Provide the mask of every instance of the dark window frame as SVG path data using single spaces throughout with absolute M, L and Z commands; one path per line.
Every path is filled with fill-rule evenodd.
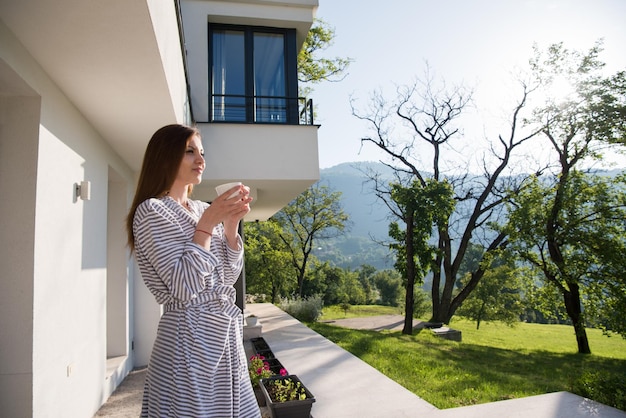
M 208 70 L 208 79 L 209 123 L 249 123 L 272 124 L 277 123 L 295 125 L 299 125 L 299 107 L 297 65 L 298 52 L 296 46 L 296 33 L 295 29 L 240 25 L 217 24 L 208 22 Z M 244 40 L 245 92 L 245 121 L 239 120 L 214 120 L 213 65 L 213 32 L 222 30 L 242 32 Z M 277 121 L 267 120 L 258 120 L 254 110 L 255 95 L 254 72 L 254 37 L 256 33 L 278 34 L 283 36 L 284 68 L 285 80 L 285 106 L 286 120 Z

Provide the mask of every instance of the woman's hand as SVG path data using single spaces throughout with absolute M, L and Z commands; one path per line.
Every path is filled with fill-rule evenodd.
M 241 219 L 250 212 L 250 208 L 249 204 L 253 200 L 250 196 L 250 188 L 241 184 L 230 189 L 216 198 L 204 212 L 198 223 L 197 230 L 208 231 L 212 232 L 213 228 L 220 223 L 224 224 L 225 233 L 227 241 L 230 247 L 234 249 L 238 249 L 237 240 L 238 226 Z M 209 248 L 210 244 L 210 236 L 206 237 L 207 234 L 203 234 L 198 231 L 194 237 L 194 242 Z

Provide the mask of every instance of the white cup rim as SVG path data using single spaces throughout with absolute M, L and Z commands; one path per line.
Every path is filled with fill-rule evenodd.
M 230 189 L 234 188 L 233 187 L 242 185 L 242 182 L 228 182 L 230 183 L 226 183 L 216 186 L 215 189 L 218 196 L 219 196 Z M 233 194 L 236 195 L 236 194 L 237 193 Z

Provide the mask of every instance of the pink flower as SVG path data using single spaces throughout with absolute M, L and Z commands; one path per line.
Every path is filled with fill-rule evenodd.
M 285 376 L 289 374 L 288 373 L 286 369 L 282 368 L 280 370 L 280 374 L 281 376 Z

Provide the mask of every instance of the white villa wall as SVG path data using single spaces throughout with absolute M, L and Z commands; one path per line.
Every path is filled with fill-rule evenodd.
M 32 390 L 33 280 L 33 255 L 35 231 L 34 208 L 36 186 L 37 128 L 39 117 L 40 99 L 29 92 L 30 96 L 6 96 L 5 84 L 14 80 L 7 80 L 4 65 L 0 62 L 3 71 L 0 79 L 3 95 L 0 95 L 0 196 L 0 247 L 0 341 L 0 416 L 29 416 L 20 412 L 32 410 Z M 20 138 L 20 141 L 7 141 L 11 137 Z
M 11 131 L 0 130 L 0 153 L 2 160 L 2 248 L 14 248 L 2 255 L 3 277 L 2 289 L 23 299 L 2 304 L 2 353 L 0 357 L 0 415 L 7 416 L 91 417 L 110 393 L 106 372 L 107 342 L 106 314 L 107 298 L 107 205 L 109 170 L 113 170 L 130 191 L 134 185 L 133 173 L 58 88 L 6 27 L 0 21 L 0 63 L 22 79 L 35 94 L 35 99 L 26 99 L 20 117 L 25 122 L 23 133 L 13 123 Z M 75 199 L 74 188 L 82 180 L 91 181 L 91 201 Z M 19 102 L 19 98 L 4 98 L 3 115 L 14 118 L 16 111 L 5 104 Z M 119 368 L 132 368 L 131 340 L 127 339 L 126 359 Z M 25 392 L 19 399 L 10 399 L 16 391 L 4 392 L 12 383 Z M 127 315 L 132 315 L 128 301 L 125 301 Z M 32 106 L 33 100 L 40 101 L 40 107 Z M 16 346 L 11 339 L 21 338 Z

